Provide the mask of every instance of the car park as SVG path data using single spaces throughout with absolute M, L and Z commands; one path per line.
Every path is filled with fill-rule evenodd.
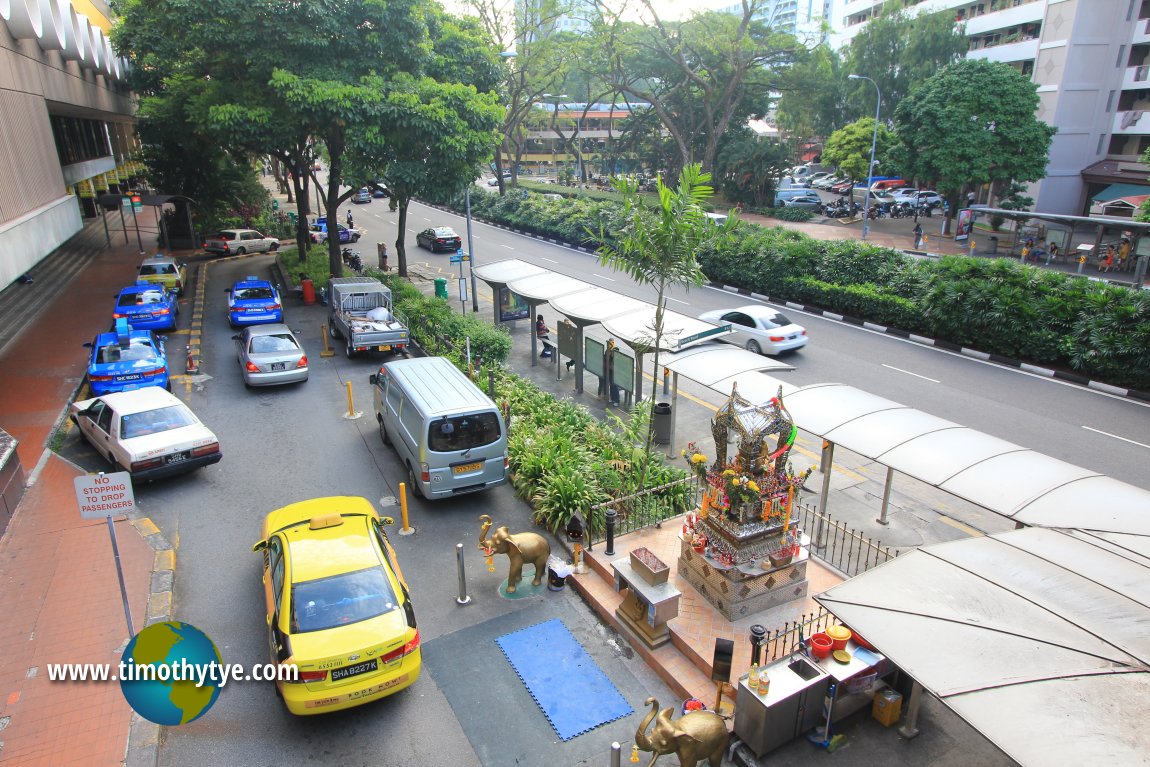
M 452 251 L 458 250 L 461 246 L 461 238 L 451 227 L 432 227 L 419 232 L 416 237 L 417 247 L 425 247 L 434 253 L 441 250 Z
M 203 250 L 207 253 L 218 255 L 243 255 L 248 253 L 273 252 L 279 248 L 280 244 L 278 239 L 266 236 L 257 230 L 249 229 L 231 229 L 220 231 L 213 237 L 206 240 L 203 245 Z
M 228 295 L 228 322 L 234 327 L 270 323 L 283 323 L 283 311 L 282 304 L 278 291 L 269 281 L 260 279 L 253 275 L 237 282 L 230 288 L 225 291 Z
M 117 294 L 113 311 L 113 320 L 125 318 L 132 328 L 140 330 L 166 330 L 175 328 L 178 311 L 178 302 L 175 292 L 166 289 L 163 285 L 149 282 L 140 282 L 135 285 L 124 288 Z
M 137 283 L 144 282 L 159 284 L 176 293 L 182 295 L 184 287 L 187 283 L 187 264 L 180 263 L 172 258 L 158 255 L 143 260 L 137 269 Z
M 308 359 L 301 345 L 292 330 L 282 323 L 252 325 L 232 337 L 235 342 L 237 358 L 245 385 L 254 387 L 295 383 L 306 381 L 308 377 Z
M 362 203 L 370 203 L 372 199 L 371 190 L 367 187 L 362 187 L 351 196 L 351 202 L 359 204 Z
M 289 713 L 300 715 L 326 713 L 362 705 L 394 694 L 413 684 L 420 676 L 422 661 L 420 639 L 408 586 L 384 528 L 394 520 L 379 516 L 368 499 L 344 496 L 305 500 L 270 512 L 264 520 L 261 540 L 252 547 L 263 556 L 262 578 L 271 663 L 294 666 L 297 671 L 293 681 L 277 678 L 275 686 Z
M 715 310 L 699 315 L 699 319 L 719 325 L 728 324 L 734 332 L 720 340 L 745 346 L 748 351 L 774 356 L 784 352 L 800 349 L 808 343 L 807 331 L 801 326 L 794 323 L 779 311 L 762 304 L 755 304 L 740 307 L 733 310 Z
M 217 462 L 223 458 L 218 439 L 181 400 L 163 388 L 154 385 L 126 391 L 114 392 L 75 402 L 71 406 L 71 418 L 87 441 L 118 470 L 129 471 L 134 481 L 148 481 L 191 471 Z
M 819 209 L 822 205 L 822 201 L 818 194 L 812 191 L 805 195 L 796 196 L 789 198 L 783 200 L 783 207 L 791 207 L 808 209 L 813 210 Z
M 131 390 L 149 386 L 170 387 L 169 372 L 164 340 L 148 330 L 131 329 L 126 320 L 118 320 L 114 330 L 100 334 L 91 342 L 84 344 L 90 351 L 87 369 L 87 380 L 92 394 L 97 396 L 114 392 Z

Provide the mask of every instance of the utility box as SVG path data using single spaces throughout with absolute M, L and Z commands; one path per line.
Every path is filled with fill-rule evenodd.
M 434 283 L 435 296 L 444 299 L 448 299 L 449 297 L 447 289 L 447 280 L 444 278 L 435 278 Z
M 888 688 L 875 695 L 872 707 L 872 717 L 884 726 L 889 727 L 897 723 L 901 714 L 902 694 Z

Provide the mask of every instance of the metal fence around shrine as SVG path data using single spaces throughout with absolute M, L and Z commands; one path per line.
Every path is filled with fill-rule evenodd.
M 811 506 L 800 503 L 795 506 L 800 529 L 810 538 L 810 554 L 848 577 L 858 575 L 897 556 L 899 551 L 867 537 L 860 531 Z M 603 520 L 607 509 L 615 510 L 616 515 L 614 534 L 616 538 L 643 528 L 660 526 L 663 521 L 683 513 L 681 503 L 677 509 L 667 498 L 677 488 L 682 487 L 678 494 L 690 493 L 690 508 L 697 508 L 701 503 L 704 485 L 697 477 L 692 476 L 669 484 L 649 489 L 639 493 L 601 503 L 591 509 L 591 547 L 607 539 Z

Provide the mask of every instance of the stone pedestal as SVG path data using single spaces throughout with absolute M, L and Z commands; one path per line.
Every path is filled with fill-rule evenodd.
M 799 555 L 788 564 L 778 568 L 762 567 L 761 561 L 729 566 L 717 562 L 695 551 L 687 540 L 682 540 L 678 571 L 707 601 L 732 622 L 807 595 L 808 585 L 805 572 L 809 554 L 809 538 L 803 536 Z
M 616 609 L 616 617 L 636 633 L 649 648 L 653 649 L 670 641 L 670 635 L 666 623 L 677 616 L 681 592 L 668 583 L 650 584 L 640 574 L 632 568 L 629 559 L 625 558 L 611 562 L 614 573 L 614 585 L 616 592 L 627 588 L 627 595 Z

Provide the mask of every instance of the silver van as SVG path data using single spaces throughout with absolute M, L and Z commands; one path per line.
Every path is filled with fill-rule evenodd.
M 376 416 L 382 441 L 393 446 L 407 471 L 409 488 L 418 496 L 434 499 L 482 490 L 506 483 L 508 466 L 506 429 L 500 412 L 491 400 L 445 357 L 399 359 L 384 364 L 369 380 L 373 386 Z

